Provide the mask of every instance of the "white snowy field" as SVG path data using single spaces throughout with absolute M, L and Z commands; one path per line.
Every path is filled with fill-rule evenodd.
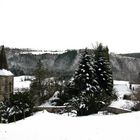
M 28 75 L 24 76 L 18 76 L 14 77 L 14 92 L 25 90 L 30 88 L 31 80 L 28 79 L 32 79 L 35 77 L 31 76 L 26 76 Z
M 140 112 L 122 114 L 120 115 L 111 115 L 97 116 L 92 115 L 84 117 L 71 117 L 58 115 L 49 113 L 45 111 L 43 113 L 43 111 L 23 120 L 19 121 L 15 123 L 7 124 L 0 124 L 0 140 L 139 140 L 140 138 L 139 132 L 140 126 Z

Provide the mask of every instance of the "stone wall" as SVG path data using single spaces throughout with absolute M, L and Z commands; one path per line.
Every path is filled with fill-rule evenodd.
M 3 101 L 5 99 L 9 99 L 11 93 L 13 93 L 13 87 L 14 77 L 12 76 L 0 76 L 0 101 Z

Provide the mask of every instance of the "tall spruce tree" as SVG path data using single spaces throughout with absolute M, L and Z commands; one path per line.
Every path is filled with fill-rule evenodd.
M 5 51 L 4 45 L 0 47 L 3 49 L 1 49 L 0 56 L 0 69 L 8 69 L 7 61 Z
M 107 47 L 102 47 L 104 46 L 100 43 L 94 51 L 94 58 L 95 72 L 97 76 L 96 79 L 98 81 L 99 85 L 101 88 L 102 95 L 101 100 L 105 102 L 107 104 L 109 104 L 112 98 L 112 97 L 116 97 L 112 94 L 113 88 L 113 84 L 112 71 L 109 60 L 109 56 L 108 49 Z
M 78 68 L 75 72 L 75 74 L 73 78 L 67 87 L 64 92 L 65 93 L 63 97 L 66 96 L 67 100 L 68 98 L 68 103 L 76 109 L 78 117 L 79 116 L 83 115 L 87 115 L 89 114 L 98 112 L 99 109 L 100 111 L 101 103 L 99 100 L 100 96 L 100 88 L 98 83 L 95 78 L 96 76 L 96 74 L 93 66 L 91 62 L 90 55 L 89 57 L 88 53 L 86 49 L 81 59 L 81 61 Z

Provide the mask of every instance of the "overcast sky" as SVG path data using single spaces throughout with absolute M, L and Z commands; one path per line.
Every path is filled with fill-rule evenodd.
M 81 48 L 90 47 L 97 42 L 101 42 L 109 47 L 110 52 L 122 53 L 133 52 L 140 52 L 140 0 L 0 0 L 0 43 L 10 47 L 31 48 L 53 50 L 60 49 L 58 50 L 67 49 L 76 49 Z

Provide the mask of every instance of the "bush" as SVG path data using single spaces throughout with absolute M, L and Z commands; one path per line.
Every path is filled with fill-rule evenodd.
M 138 91 L 138 92 L 134 94 L 135 100 L 140 101 L 140 91 Z
M 10 101 L 7 101 L 1 102 L 0 107 L 0 122 L 4 123 L 11 122 L 15 121 L 20 120 L 31 115 L 32 115 L 34 103 L 33 103 L 31 95 L 27 92 L 20 93 L 20 92 L 16 94 L 11 94 L 10 99 Z
M 140 103 L 137 103 L 132 109 L 132 111 L 140 111 Z

